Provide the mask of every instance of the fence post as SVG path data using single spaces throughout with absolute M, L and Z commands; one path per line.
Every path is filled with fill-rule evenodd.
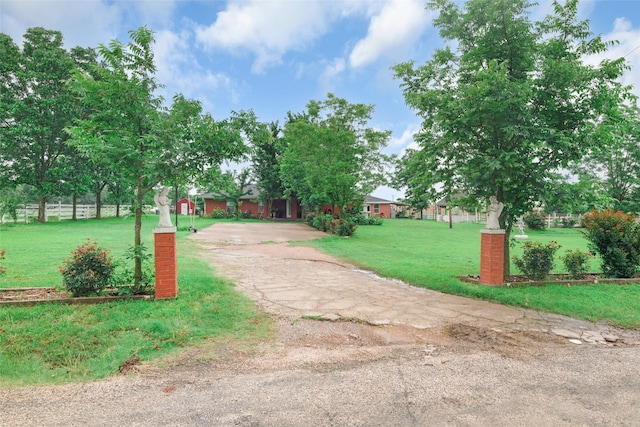
M 58 220 L 59 222 L 62 221 L 62 205 L 60 200 L 58 203 Z

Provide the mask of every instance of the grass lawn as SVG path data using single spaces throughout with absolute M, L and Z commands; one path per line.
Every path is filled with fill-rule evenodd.
M 454 294 L 563 314 L 592 321 L 604 321 L 626 327 L 640 328 L 640 284 L 622 286 L 607 284 L 577 286 L 551 285 L 540 287 L 492 287 L 462 282 L 455 277 L 480 273 L 480 232 L 482 226 L 475 224 L 457 223 L 450 229 L 448 223 L 396 219 L 385 221 L 382 226 L 360 226 L 352 238 L 329 237 L 311 242 L 314 246 L 330 254 L 376 272 L 383 276 L 397 278 L 413 285 Z M 538 231 L 527 231 L 530 240 L 545 242 L 556 240 L 562 247 L 556 255 L 561 255 L 568 249 L 588 251 L 587 242 L 578 230 L 557 228 Z M 521 245 L 518 241 L 511 249 L 511 255 L 522 255 Z M 563 263 L 558 258 L 554 272 L 565 273 Z M 599 259 L 591 263 L 591 271 L 600 271 Z M 514 265 L 511 272 L 518 273 Z
M 48 304 L 31 307 L 0 307 L 0 385 L 55 383 L 103 378 L 118 371 L 118 367 L 134 355 L 147 361 L 171 353 L 185 346 L 197 344 L 206 339 L 253 338 L 266 335 L 270 327 L 269 321 L 255 311 L 253 303 L 233 289 L 232 284 L 215 276 L 210 266 L 199 257 L 196 245 L 186 238 L 189 232 L 179 230 L 177 234 L 178 246 L 179 297 L 171 300 L 114 302 L 105 304 L 76 306 Z M 8 271 L 0 280 L 0 287 L 56 286 L 62 282 L 57 268 L 73 249 L 90 238 L 119 258 L 133 242 L 134 218 L 114 219 L 4 226 L 0 227 L 0 248 L 6 248 L 6 259 L 1 263 Z M 152 251 L 152 229 L 157 223 L 157 217 L 151 215 L 143 221 L 143 235 L 147 246 Z M 197 219 L 196 227 L 208 226 L 214 221 Z M 190 224 L 185 217 L 181 223 L 181 230 Z

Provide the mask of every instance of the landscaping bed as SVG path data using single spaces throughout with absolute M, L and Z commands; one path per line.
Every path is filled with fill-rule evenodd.
M 497 285 L 510 287 L 517 286 L 543 286 L 553 284 L 582 285 L 595 284 L 616 284 L 620 285 L 636 283 L 640 283 L 640 277 L 623 279 L 607 278 L 602 278 L 600 273 L 588 273 L 581 279 L 573 279 L 567 274 L 550 274 L 546 280 L 542 281 L 534 281 L 523 275 L 512 275 L 508 277 L 503 285 Z M 457 276 L 461 280 L 468 283 L 481 284 L 479 275 L 468 275 L 464 276 Z
M 69 304 L 94 304 L 125 299 L 152 299 L 153 295 L 137 295 L 123 296 L 113 295 L 82 297 L 72 297 L 70 292 L 58 289 L 54 287 L 33 287 L 31 288 L 10 288 L 0 289 L 0 305 L 30 305 L 55 302 Z

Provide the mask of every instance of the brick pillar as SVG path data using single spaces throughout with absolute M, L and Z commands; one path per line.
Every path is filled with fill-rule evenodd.
M 155 279 L 155 299 L 168 298 L 176 298 L 178 289 L 177 274 L 176 237 L 176 227 L 168 227 L 162 228 L 158 227 L 153 229 L 154 235 Z
M 504 284 L 504 246 L 505 230 L 501 229 L 483 229 L 481 232 L 481 255 L 480 278 L 480 283 L 487 285 L 500 285 Z

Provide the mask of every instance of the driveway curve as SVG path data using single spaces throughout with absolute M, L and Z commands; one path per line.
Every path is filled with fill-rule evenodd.
M 621 332 L 605 325 L 597 325 L 562 316 L 441 293 L 408 285 L 396 280 L 387 279 L 334 258 L 308 246 L 294 243 L 319 238 L 327 235 L 301 223 L 234 223 L 218 223 L 191 236 L 203 246 L 210 261 L 220 274 L 234 281 L 239 289 L 269 313 L 290 318 L 315 318 L 334 321 L 341 320 L 355 320 L 374 325 L 405 325 L 420 329 L 435 328 L 456 324 L 510 331 L 533 331 L 558 334 L 567 338 L 606 342 L 605 338 L 619 337 Z

